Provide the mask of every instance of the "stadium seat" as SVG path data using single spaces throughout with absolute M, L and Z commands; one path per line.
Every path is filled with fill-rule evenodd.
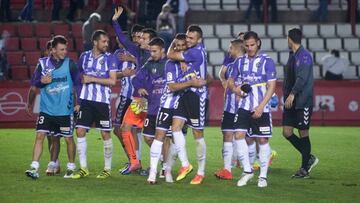
M 78 58 L 78 53 L 76 52 L 68 52 L 67 55 L 70 59 L 74 60 L 75 64 L 77 62 Z
M 204 41 L 205 46 L 207 51 L 215 51 L 219 50 L 219 42 L 218 38 L 205 38 Z
M 321 60 L 324 56 L 329 54 L 329 52 L 321 51 L 317 51 L 319 52 L 315 52 L 315 58 L 314 56 L 315 60 L 314 59 L 315 64 L 319 64 L 319 65 L 323 64 L 321 62 Z
M 47 43 L 50 39 L 50 37 L 45 37 L 47 38 L 38 38 L 39 46 L 40 50 L 44 50 L 43 51 L 46 49 L 46 45 Z
M 279 52 L 279 63 L 282 65 L 286 65 L 289 57 L 289 52 L 281 51 L 283 52 Z
M 82 52 L 84 50 L 83 39 L 81 38 L 75 38 L 75 46 L 76 50 Z
M 279 64 L 278 56 L 278 52 L 269 51 L 265 51 L 265 52 L 271 59 L 272 57 L 272 61 L 273 60 L 275 64 Z
M 349 37 L 353 36 L 351 30 L 351 25 L 349 24 L 336 24 L 336 28 L 337 36 L 342 37 Z
M 313 68 L 313 75 L 314 79 L 322 79 L 321 73 L 320 70 L 321 70 L 320 66 L 316 65 L 314 65 Z
M 349 66 L 346 70 L 343 75 L 344 79 L 358 79 L 357 70 L 356 66 Z
M 231 25 L 229 24 L 218 24 L 215 26 L 216 30 L 216 35 L 220 37 L 230 37 L 232 36 Z
M 201 24 L 200 26 L 203 32 L 203 36 L 206 37 L 204 36 L 209 37 L 213 37 L 214 35 L 214 29 L 213 25 L 209 24 Z
M 21 41 L 21 46 L 22 50 L 27 51 L 34 51 L 38 50 L 37 41 L 37 39 L 35 38 L 22 38 Z
M 233 40 L 233 38 L 221 38 L 221 49 L 224 51 L 228 51 L 231 40 Z
M 10 3 L 11 9 L 14 9 L 19 10 L 23 8 L 26 3 L 26 0 L 11 0 L 11 5 Z
M 334 24 L 320 24 L 319 33 L 322 37 L 328 37 L 326 38 L 332 37 L 332 38 L 336 37 L 335 26 Z
M 45 0 L 34 0 L 33 5 L 33 9 L 43 9 L 43 5 L 44 7 L 43 2 Z
M 27 66 L 25 65 L 13 65 L 15 66 L 11 66 L 11 71 L 12 79 L 15 80 L 28 80 L 29 78 L 29 71 Z
M 72 23 L 71 26 L 71 30 L 72 36 L 76 38 L 77 37 L 82 37 L 82 24 L 80 23 Z
M 46 37 L 50 38 L 52 34 L 51 28 L 51 24 L 49 23 L 38 23 L 34 25 L 35 27 L 35 36 L 38 37 Z
M 237 1 L 239 0 L 223 0 L 223 9 L 226 10 L 238 10 L 239 8 L 237 4 Z
M 326 48 L 329 50 L 335 49 L 340 50 L 342 49 L 342 42 L 340 38 L 326 38 L 325 40 L 326 44 Z
M 32 37 L 33 35 L 33 24 L 31 23 L 22 23 L 18 24 L 18 36 L 21 37 Z
M 269 24 L 267 28 L 267 35 L 270 37 L 284 37 L 283 26 L 278 24 Z
M 31 65 L 33 66 L 29 66 L 29 74 L 30 78 L 31 78 L 35 71 L 36 67 L 36 65 Z
M 280 80 L 284 79 L 284 67 L 281 65 L 276 65 L 276 78 L 278 79 L 282 79 Z
M 7 31 L 9 32 L 10 36 L 11 37 L 13 37 L 17 36 L 17 28 L 16 24 L 10 23 L 1 23 L 0 25 L 0 29 L 1 33 L 6 30 Z
M 341 51 L 340 53 L 340 57 L 342 57 L 350 61 L 350 56 L 348 51 Z
M 313 51 L 321 51 L 325 50 L 324 41 L 322 38 L 309 38 L 308 41 L 308 49 L 312 50 Z
M 344 49 L 348 51 L 358 51 L 360 49 L 359 44 L 359 39 L 357 38 L 345 38 L 343 39 L 344 45 Z
M 224 52 L 220 51 L 216 51 L 218 52 L 208 52 L 208 56 L 210 64 L 215 65 L 217 65 L 222 64 L 224 57 Z
M 302 31 L 304 36 L 308 38 L 311 37 L 318 37 L 318 26 L 314 24 L 304 24 L 302 27 Z
M 53 32 L 54 35 L 62 35 L 66 37 L 69 36 L 69 25 L 67 24 L 52 24 Z
M 293 10 L 306 10 L 305 7 L 305 0 L 290 0 L 290 8 Z
M 273 41 L 273 46 L 274 50 L 281 51 L 285 51 L 289 50 L 287 38 L 274 38 Z
M 271 40 L 270 38 L 262 38 L 261 41 L 261 50 L 266 51 L 272 51 L 272 47 Z
M 73 51 L 75 49 L 74 46 L 74 42 L 73 38 L 67 38 L 68 43 L 67 46 L 67 50 L 69 51 Z
M 8 38 L 6 46 L 6 50 L 9 51 L 18 51 L 20 49 L 19 42 L 19 38 L 17 37 L 12 37 Z
M 351 52 L 351 63 L 355 65 L 358 65 L 359 67 L 360 63 L 360 52 L 359 51 L 357 52 Z
M 285 24 L 284 27 L 284 33 L 286 37 L 288 35 L 288 31 L 291 29 L 296 28 L 300 28 L 300 25 L 296 24 Z
M 206 10 L 220 10 L 220 4 L 218 0 L 207 0 L 205 6 Z
M 218 80 L 219 80 L 219 74 L 221 67 L 220 65 L 216 65 L 215 67 L 214 65 L 213 77 Z
M 20 65 L 24 63 L 23 58 L 23 52 L 21 51 L 8 51 L 10 52 L 6 52 L 7 63 L 11 65 Z
M 236 24 L 234 25 L 233 26 L 233 36 L 236 37 L 237 37 L 238 33 L 241 32 L 247 32 L 249 30 L 249 26 L 246 24 Z
M 207 71 L 214 79 L 215 77 L 214 67 L 212 65 L 208 65 L 207 67 Z
M 257 33 L 260 38 L 263 37 L 267 36 L 266 35 L 266 28 L 264 24 L 250 24 L 250 31 L 253 31 Z
M 39 51 L 34 51 L 36 52 L 25 52 L 25 58 L 26 64 L 31 66 L 32 65 L 36 65 L 38 63 L 38 59 L 42 56 L 41 55 Z

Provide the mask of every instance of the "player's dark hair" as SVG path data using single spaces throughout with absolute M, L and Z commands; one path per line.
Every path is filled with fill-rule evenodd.
M 203 37 L 203 33 L 201 28 L 200 27 L 200 26 L 193 24 L 191 25 L 189 25 L 187 29 L 188 32 L 194 32 L 198 33 L 199 37 L 201 38 Z
M 164 40 L 158 37 L 153 38 L 151 41 L 150 41 L 148 45 L 151 46 L 158 46 L 162 48 L 165 48 L 165 44 Z
M 49 40 L 46 44 L 46 50 L 50 50 L 52 47 L 52 40 Z
M 95 30 L 92 35 L 91 37 L 92 41 L 98 41 L 99 40 L 101 35 L 109 36 L 108 35 L 104 30 Z
M 260 50 L 261 46 L 262 42 L 261 42 L 260 38 L 259 38 L 257 33 L 253 31 L 249 31 L 245 33 L 244 36 L 244 41 L 248 40 L 252 38 L 252 39 L 256 39 L 255 40 L 260 42 L 259 46 L 258 46 Z
M 131 34 L 133 34 L 137 32 L 141 32 L 145 27 L 141 25 L 137 24 L 134 24 L 131 29 Z
M 302 31 L 298 28 L 294 28 L 288 31 L 288 36 L 293 42 L 297 44 L 301 44 L 302 36 Z
M 143 28 L 141 32 L 149 34 L 149 36 L 150 40 L 151 40 L 156 37 L 158 37 L 157 33 L 154 29 L 148 28 Z
M 240 36 L 245 34 L 245 32 L 240 32 L 238 33 L 236 38 L 240 38 Z
M 176 33 L 175 39 L 180 40 L 184 40 L 185 42 L 186 38 L 186 34 L 184 33 L 178 33 L 177 35 Z
M 340 55 L 339 50 L 333 49 L 332 51 L 331 49 L 331 54 L 338 58 L 340 57 Z
M 50 39 L 51 44 L 51 48 L 55 48 L 58 44 L 62 44 L 66 45 L 67 44 L 67 40 L 64 36 L 60 35 L 56 35 L 56 37 L 55 35 L 51 41 Z

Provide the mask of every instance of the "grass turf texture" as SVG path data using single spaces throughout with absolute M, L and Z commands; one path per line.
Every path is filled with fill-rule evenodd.
M 224 165 L 221 157 L 222 139 L 219 128 L 212 128 L 208 127 L 205 131 L 207 150 L 206 176 L 202 185 L 189 185 L 196 172 L 195 143 L 189 131 L 187 138 L 188 153 L 190 161 L 194 166 L 195 170 L 183 181 L 172 184 L 165 183 L 163 179 L 158 179 L 158 185 L 148 185 L 145 178 L 134 174 L 125 176 L 118 173 L 118 169 L 126 162 L 125 156 L 117 138 L 113 136 L 114 149 L 113 156 L 113 169 L 111 178 L 103 180 L 96 179 L 96 175 L 103 169 L 103 144 L 97 131 L 93 130 L 87 135 L 88 149 L 88 164 L 91 175 L 81 180 L 63 179 L 66 168 L 67 159 L 65 142 L 61 139 L 61 151 L 60 156 L 62 171 L 61 176 L 47 177 L 45 173 L 49 156 L 47 149 L 47 140 L 44 141 L 44 149 L 40 164 L 40 179 L 33 180 L 25 176 L 24 171 L 29 168 L 31 162 L 32 148 L 35 136 L 33 129 L 0 129 L 0 150 L 1 154 L 0 163 L 0 202 L 138 202 L 252 202 L 358 202 L 360 198 L 360 163 L 359 158 L 360 128 L 350 127 L 312 127 L 311 132 L 313 151 L 320 159 L 319 165 L 312 171 L 310 179 L 291 179 L 290 176 L 300 167 L 300 157 L 297 151 L 282 137 L 280 128 L 275 128 L 274 136 L 271 140 L 271 145 L 279 154 L 269 171 L 267 188 L 257 188 L 257 174 L 248 185 L 240 188 L 235 186 L 242 169 L 233 169 L 235 180 L 230 181 L 218 180 L 212 174 Z M 149 148 L 143 144 L 143 166 L 147 167 L 149 163 Z M 179 166 L 179 162 L 174 167 L 173 175 L 175 179 Z M 80 166 L 76 155 L 77 166 Z

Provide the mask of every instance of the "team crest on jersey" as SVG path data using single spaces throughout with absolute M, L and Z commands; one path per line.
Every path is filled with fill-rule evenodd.
M 256 67 L 261 67 L 259 66 L 261 65 L 259 61 L 256 65 Z
M 102 65 L 104 64 L 104 59 L 102 59 L 98 62 Z
M 296 62 L 296 66 L 299 66 L 300 65 L 300 61 L 298 59 Z
M 173 80 L 172 73 L 170 72 L 168 73 L 167 74 L 167 81 L 172 81 Z
M 156 74 L 157 70 L 156 68 L 152 68 L 151 70 L 152 74 Z

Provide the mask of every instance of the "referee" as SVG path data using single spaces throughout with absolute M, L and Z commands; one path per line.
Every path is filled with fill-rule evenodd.
M 308 178 L 310 170 L 320 161 L 315 156 L 311 154 L 311 145 L 309 135 L 309 131 L 313 106 L 313 86 L 314 82 L 313 75 L 313 60 L 310 52 L 301 45 L 302 31 L 296 27 L 288 31 L 288 44 L 291 51 L 290 52 L 288 61 L 284 69 L 284 80 L 283 85 L 284 101 L 283 122 L 282 120 L 283 130 L 283 136 L 301 153 L 302 159 L 301 168 L 291 177 L 296 178 Z M 298 136 L 294 134 L 294 128 L 297 128 L 300 135 Z

